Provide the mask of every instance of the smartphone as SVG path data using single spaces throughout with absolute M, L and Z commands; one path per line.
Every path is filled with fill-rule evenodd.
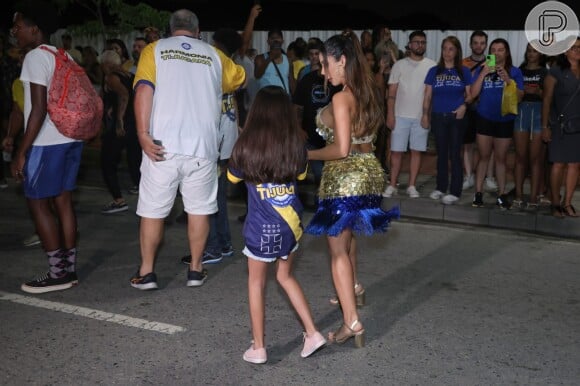
M 156 139 L 154 139 L 153 142 L 155 145 L 162 146 L 162 142 L 160 140 Z M 164 158 L 164 154 L 162 153 L 158 153 L 157 155 Z
M 493 72 L 495 72 L 496 60 L 496 58 L 494 54 L 488 54 L 490 55 L 486 55 L 486 64 L 490 69 Z

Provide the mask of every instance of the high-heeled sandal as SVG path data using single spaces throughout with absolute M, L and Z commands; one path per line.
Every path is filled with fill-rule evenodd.
M 359 283 L 356 283 L 354 287 L 355 295 L 355 299 L 357 307 L 361 307 L 365 305 L 365 290 L 363 286 Z M 340 305 L 340 303 L 337 295 L 336 295 L 329 299 L 330 304 L 335 305 Z
M 569 204 L 571 205 L 566 205 L 562 207 L 562 210 L 565 215 L 571 217 L 578 217 L 578 216 L 575 209 L 573 205 Z
M 354 287 L 356 304 L 359 308 L 365 305 L 365 289 L 360 283 L 356 283 Z
M 360 348 L 364 347 L 365 343 L 365 329 L 361 326 L 360 330 L 355 331 L 354 328 L 358 325 L 360 325 L 360 321 L 356 320 L 350 325 L 350 327 L 343 323 L 339 329 L 334 332 L 330 332 L 328 336 L 328 341 L 334 343 L 341 344 L 345 343 L 349 339 L 354 337 L 354 343 L 356 348 Z

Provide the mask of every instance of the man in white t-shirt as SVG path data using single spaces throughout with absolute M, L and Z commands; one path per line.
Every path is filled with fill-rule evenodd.
M 141 218 L 140 231 L 141 253 L 141 265 L 130 281 L 133 287 L 143 290 L 157 289 L 157 279 L 153 269 L 156 255 L 163 234 L 164 220 L 172 209 L 178 188 L 181 193 L 185 210 L 188 214 L 188 235 L 190 251 L 192 258 L 187 274 L 187 286 L 194 287 L 200 286 L 206 281 L 207 271 L 202 268 L 202 256 L 209 231 L 208 215 L 217 212 L 217 180 L 216 165 L 219 155 L 220 134 L 219 129 L 223 93 L 231 93 L 243 85 L 245 78 L 244 68 L 235 63 L 222 52 L 199 39 L 199 22 L 197 16 L 189 10 L 182 9 L 173 13 L 170 18 L 171 36 L 151 43 L 145 47 L 141 53 L 134 81 L 135 97 L 135 113 L 139 140 L 145 156 L 142 161 L 137 213 Z
M 23 182 L 23 190 L 41 242 L 48 259 L 49 271 L 35 279 L 21 285 L 21 289 L 26 292 L 36 294 L 67 289 L 72 287 L 78 283 L 75 267 L 76 261 L 76 238 L 77 224 L 72 199 L 72 192 L 76 187 L 76 181 L 81 159 L 83 143 L 64 136 L 60 133 L 47 113 L 47 98 L 55 67 L 55 58 L 53 54 L 39 47 L 45 46 L 55 52 L 57 48 L 48 44 L 48 38 L 57 28 L 57 10 L 47 2 L 30 0 L 21 4 L 14 15 L 12 33 L 16 40 L 19 48 L 29 50 L 24 59 L 20 78 L 24 88 L 24 122 L 25 131 L 12 164 L 12 172 L 16 179 Z
M 436 65 L 435 61 L 424 57 L 426 49 L 426 34 L 422 31 L 415 31 L 410 34 L 408 46 L 409 55 L 403 59 L 398 61 L 393 65 L 388 82 L 389 88 L 387 104 L 387 127 L 392 130 L 391 135 L 391 167 L 390 182 L 383 193 L 383 197 L 390 197 L 397 192 L 396 184 L 400 173 L 403 153 L 409 148 L 411 153 L 409 180 L 407 193 L 412 199 L 420 196 L 415 186 L 420 167 L 422 152 L 426 151 L 429 129 L 421 127 L 422 108 L 426 74 L 430 68 Z

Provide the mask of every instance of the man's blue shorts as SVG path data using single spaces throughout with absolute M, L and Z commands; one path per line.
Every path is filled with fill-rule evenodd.
M 62 144 L 45 146 L 32 146 L 27 155 L 23 171 L 24 179 L 23 187 L 25 196 L 31 199 L 41 199 L 60 195 L 64 191 L 73 191 L 76 187 L 76 182 L 81 160 L 83 146 L 83 142 L 71 142 Z

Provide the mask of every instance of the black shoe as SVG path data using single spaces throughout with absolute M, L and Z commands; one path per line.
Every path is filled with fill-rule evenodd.
M 190 265 L 191 261 L 191 255 L 188 255 L 184 256 L 180 259 L 181 263 L 188 265 Z
M 206 251 L 204 251 L 202 258 L 202 264 L 215 264 L 221 262 L 222 258 L 223 255 L 221 253 L 217 254 L 210 253 Z
M 76 272 L 69 272 L 69 277 L 73 285 L 78 285 L 78 278 Z
M 221 261 L 224 256 L 224 254 L 217 255 L 204 251 L 202 258 L 202 264 L 215 264 L 221 262 Z M 191 261 L 191 255 L 188 255 L 184 256 L 180 259 L 182 263 L 186 265 L 190 265 Z M 232 253 L 228 256 L 232 256 L 230 255 L 233 254 L 233 250 L 232 248 Z
M 508 210 L 511 208 L 511 204 L 508 199 L 506 194 L 501 194 L 497 199 L 496 203 L 498 207 L 502 210 Z
M 139 186 L 137 185 L 134 186 L 128 189 L 129 194 L 136 195 L 140 194 L 139 193 Z
M 35 279 L 25 283 L 21 285 L 21 290 L 28 293 L 38 294 L 43 293 L 62 290 L 68 289 L 72 287 L 78 283 L 78 280 L 74 281 L 72 276 L 68 273 L 62 277 L 58 278 L 51 278 L 48 272 L 46 274 L 42 275 Z
M 221 251 L 221 256 L 224 257 L 230 257 L 234 255 L 234 250 L 232 246 L 230 245 L 226 247 L 223 247 Z
M 208 273 L 206 269 L 202 269 L 201 273 L 197 271 L 192 271 L 188 269 L 187 280 L 187 284 L 185 284 L 189 287 L 197 287 L 203 285 L 207 278 Z
M 476 192 L 474 196 L 474 198 L 472 202 L 472 207 L 478 207 L 476 208 L 483 207 L 484 203 L 483 202 L 483 196 L 481 192 Z
M 126 202 L 123 201 L 119 203 L 113 201 L 101 208 L 101 213 L 106 214 L 110 214 L 119 212 L 126 211 L 128 210 L 128 206 Z
M 153 272 L 147 274 L 143 276 L 139 276 L 139 269 L 134 276 L 130 279 L 130 283 L 132 287 L 142 290 L 158 289 L 156 274 Z

